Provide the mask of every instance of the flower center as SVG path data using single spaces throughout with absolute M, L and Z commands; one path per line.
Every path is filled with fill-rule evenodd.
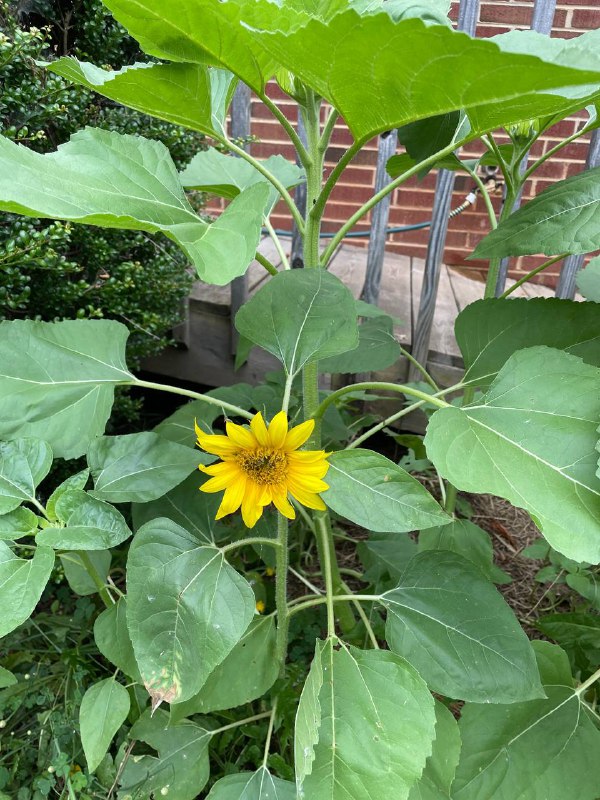
M 287 472 L 287 459 L 283 452 L 266 448 L 261 448 L 251 451 L 244 451 L 238 455 L 238 460 L 241 468 L 246 474 L 250 478 L 256 483 L 262 485 L 275 485 L 280 483 L 286 478 Z

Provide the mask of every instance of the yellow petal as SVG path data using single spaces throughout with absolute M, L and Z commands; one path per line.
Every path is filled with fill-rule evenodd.
M 298 488 L 292 489 L 290 488 L 290 492 L 296 500 L 297 500 L 303 505 L 309 508 L 317 510 L 326 510 L 326 507 L 319 495 Z
M 262 487 L 260 487 L 252 481 L 247 481 L 246 488 L 242 502 L 242 516 L 245 526 L 252 529 L 261 516 L 263 511 L 263 506 L 261 500 L 264 493 Z
M 287 499 L 287 491 L 285 485 L 275 487 L 271 487 L 271 491 L 272 499 L 276 507 L 281 514 L 289 519 L 295 519 L 296 514 L 294 509 Z
M 240 425 L 227 421 L 226 426 L 227 436 L 236 444 L 240 447 L 246 449 L 255 449 L 258 447 L 258 443 L 256 439 L 250 431 Z
M 328 484 L 316 478 L 308 476 L 300 476 L 296 474 L 293 477 L 289 475 L 287 482 L 289 489 L 294 493 L 296 489 L 313 493 L 325 491 L 329 488 Z
M 315 421 L 310 419 L 291 429 L 286 436 L 284 444 L 284 449 L 287 451 L 295 450 L 305 443 L 311 435 L 314 429 Z
M 238 478 L 237 473 L 233 473 L 228 472 L 223 475 L 216 476 L 211 478 L 203 484 L 200 488 L 201 491 L 211 493 L 217 492 L 222 490 L 233 484 Z
M 321 450 L 297 451 L 287 453 L 288 463 L 306 464 L 311 464 L 318 461 L 324 460 L 331 454 Z
M 207 466 L 199 465 L 199 469 L 207 475 L 214 476 L 229 474 L 234 477 L 241 473 L 241 471 L 236 463 L 228 462 L 224 462 L 223 461 Z
M 284 411 L 280 411 L 273 417 L 268 430 L 271 446 L 276 449 L 280 449 L 283 447 L 288 431 L 288 426 L 287 415 Z
M 312 464 L 303 464 L 299 465 L 294 463 L 288 463 L 288 473 L 292 478 L 304 476 L 319 478 L 323 478 L 329 470 L 329 464 L 321 460 Z
M 239 508 L 243 499 L 246 487 L 246 479 L 242 474 L 238 479 L 226 489 L 221 503 L 216 516 L 216 521 L 225 516 L 236 512 Z
M 239 451 L 240 447 L 224 435 L 207 435 L 200 433 L 198 436 L 198 443 L 202 449 L 209 453 L 222 457 L 235 454 Z
M 269 445 L 269 435 L 263 418 L 261 412 L 258 412 L 253 418 L 250 423 L 250 427 L 260 446 L 265 447 Z

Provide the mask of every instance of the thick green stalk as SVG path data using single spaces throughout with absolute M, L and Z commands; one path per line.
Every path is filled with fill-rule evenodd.
M 317 530 L 317 535 L 316 539 L 318 552 L 326 587 L 326 598 L 328 613 L 328 636 L 335 635 L 335 622 L 336 616 L 343 632 L 347 633 L 355 626 L 356 621 L 350 606 L 344 604 L 339 608 L 339 612 L 335 615 L 333 609 L 334 597 L 348 594 L 340 573 L 335 550 L 335 546 L 331 528 L 329 512 L 315 512 L 315 519 Z
M 99 594 L 105 606 L 109 608 L 116 603 L 115 602 L 107 588 L 102 578 L 95 567 L 89 556 L 88 552 L 84 551 L 77 551 L 82 564 L 96 586 Z
M 276 549 L 276 571 L 275 576 L 276 582 L 275 593 L 277 616 L 276 657 L 281 669 L 284 667 L 287 654 L 289 615 L 287 600 L 287 577 L 289 556 L 288 551 L 288 520 L 279 512 L 277 518 L 277 541 L 279 545 Z
M 440 408 L 446 408 L 449 404 L 436 395 L 431 395 L 416 389 L 411 386 L 386 382 L 374 382 L 362 382 L 343 387 L 333 392 L 325 398 L 314 412 L 315 419 L 321 419 L 328 407 L 338 399 L 346 394 L 358 391 L 392 391 L 411 396 L 413 396 L 421 401 L 430 403 Z

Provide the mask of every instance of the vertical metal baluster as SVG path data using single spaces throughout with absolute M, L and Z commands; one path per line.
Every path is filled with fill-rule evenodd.
M 432 223 L 425 264 L 418 316 L 411 348 L 413 357 L 422 364 L 426 364 L 428 355 L 432 327 L 450 211 L 454 178 L 453 172 L 442 169 L 438 173 L 432 219 Z M 458 29 L 474 36 L 479 13 L 479 0 L 461 0 L 459 10 Z M 409 380 L 417 380 L 422 376 L 412 363 L 409 367 Z

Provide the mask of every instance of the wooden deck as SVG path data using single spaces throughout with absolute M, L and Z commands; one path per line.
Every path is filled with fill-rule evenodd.
M 253 350 L 246 365 L 235 372 L 230 322 L 230 289 L 205 284 L 199 281 L 194 286 L 189 301 L 187 320 L 175 334 L 181 346 L 168 349 L 163 355 L 144 361 L 144 368 L 156 374 L 209 386 L 227 385 L 242 381 L 252 383 L 260 381 L 266 370 L 278 369 L 278 363 L 270 355 Z M 428 368 L 441 385 L 449 385 L 461 376 L 462 362 L 454 335 L 454 322 L 461 309 L 483 296 L 484 284 L 467 278 L 444 266 L 441 274 L 429 351 Z M 409 350 L 418 312 L 424 264 L 424 260 L 405 256 L 386 254 L 379 304 L 382 309 L 403 322 L 394 329 L 398 341 Z M 336 253 L 329 270 L 346 284 L 357 298 L 361 294 L 365 276 L 367 249 L 343 244 Z M 250 293 L 254 294 L 269 277 L 262 265 L 254 261 L 248 272 Z M 406 380 L 407 362 L 403 358 L 397 365 L 376 376 L 381 380 Z M 532 284 L 521 287 L 514 292 L 514 297 L 553 296 L 551 289 Z M 280 267 L 280 259 L 270 238 L 264 238 L 259 249 L 271 262 Z

